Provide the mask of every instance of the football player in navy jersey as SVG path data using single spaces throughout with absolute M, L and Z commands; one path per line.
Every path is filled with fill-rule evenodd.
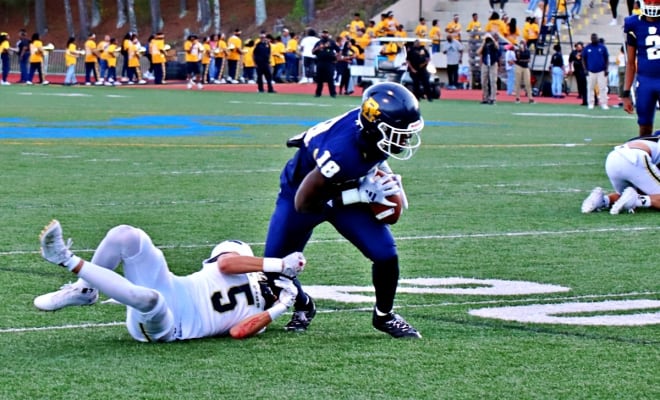
M 283 169 L 280 179 L 280 191 L 270 223 L 265 246 L 265 257 L 272 257 L 302 250 L 310 238 L 315 227 L 326 221 L 355 246 L 372 262 L 372 277 L 376 298 L 372 321 L 375 328 L 396 337 L 421 338 L 420 334 L 402 318 L 392 311 L 399 278 L 399 264 L 395 241 L 388 225 L 378 221 L 367 204 L 371 202 L 392 205 L 385 197 L 398 193 L 402 195 L 404 207 L 407 205 L 402 191 L 400 177 L 393 174 L 385 161 L 390 157 L 402 160 L 410 159 L 421 144 L 420 133 L 424 125 L 416 97 L 401 84 L 386 82 L 371 86 L 364 93 L 361 106 L 339 116 L 316 125 L 288 141 L 287 146 L 299 148 Z M 305 331 L 316 313 L 314 302 L 302 289 L 297 278 L 298 292 L 292 318 L 285 328 L 291 331 Z M 375 175 L 377 168 L 388 174 L 378 179 Z
M 637 82 L 635 86 L 637 120 L 639 127 L 639 136 L 650 136 L 653 131 L 653 125 L 656 105 L 660 97 L 660 0 L 646 0 L 641 2 L 642 15 L 631 15 L 624 20 L 624 32 L 626 36 L 627 58 L 626 62 L 625 79 L 621 96 L 624 110 L 628 113 L 633 114 L 633 106 L 631 96 L 631 89 L 635 78 Z

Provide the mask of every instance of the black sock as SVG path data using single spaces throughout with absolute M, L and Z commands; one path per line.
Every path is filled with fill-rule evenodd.
M 384 313 L 391 312 L 393 308 L 394 298 L 396 294 L 399 276 L 399 270 L 398 257 L 396 256 L 386 261 L 375 262 L 372 267 L 372 279 L 375 290 L 376 298 L 376 306 L 378 310 Z

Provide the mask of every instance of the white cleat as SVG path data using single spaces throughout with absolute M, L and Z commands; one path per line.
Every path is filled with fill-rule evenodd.
M 610 210 L 610 214 L 615 215 L 620 213 L 624 210 L 629 213 L 633 213 L 636 206 L 637 200 L 639 196 L 638 192 L 632 187 L 627 187 L 623 192 L 620 197 L 612 206 Z
M 65 243 L 62 236 L 62 230 L 59 221 L 54 219 L 47 226 L 46 225 L 40 234 L 41 256 L 51 263 L 63 266 L 74 254 L 69 249 L 72 243 L 70 239 Z
M 198 83 L 197 86 L 198 89 L 201 90 L 202 90 L 204 86 L 203 85 L 202 83 Z
M 605 194 L 601 187 L 595 187 L 591 192 L 587 198 L 583 202 L 581 208 L 582 213 L 590 213 L 600 211 L 606 207 Z
M 36 308 L 43 311 L 55 311 L 68 306 L 76 306 L 91 305 L 97 302 L 99 295 L 97 289 L 93 288 L 80 287 L 70 283 L 62 286 L 60 290 L 42 295 L 35 298 L 33 302 Z

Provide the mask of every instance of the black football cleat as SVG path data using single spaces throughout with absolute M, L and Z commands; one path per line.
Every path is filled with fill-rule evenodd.
M 312 298 L 308 294 L 309 302 L 306 306 L 307 310 L 294 310 L 291 320 L 285 325 L 284 329 L 287 331 L 298 332 L 305 332 L 316 314 L 316 309 L 315 304 Z
M 419 339 L 422 337 L 420 333 L 403 319 L 400 315 L 391 312 L 384 316 L 378 316 L 374 310 L 372 323 L 375 329 L 387 333 L 395 338 L 404 338 Z

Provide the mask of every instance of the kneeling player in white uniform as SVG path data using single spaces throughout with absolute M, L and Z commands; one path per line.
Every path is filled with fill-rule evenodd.
M 40 236 L 41 252 L 43 257 L 50 262 L 64 267 L 78 276 L 93 294 L 87 304 L 95 302 L 98 296 L 97 290 L 127 306 L 126 327 L 133 339 L 144 342 L 162 342 L 229 335 L 234 338 L 244 338 L 262 332 L 268 324 L 281 315 L 292 305 L 297 293 L 296 287 L 287 277 L 294 277 L 303 270 L 306 262 L 302 253 L 296 252 L 281 259 L 254 257 L 250 246 L 240 241 L 225 241 L 216 246 L 200 271 L 186 276 L 176 276 L 169 269 L 163 254 L 152 242 L 149 236 L 142 230 L 128 225 L 120 225 L 111 229 L 99 245 L 90 263 L 73 254 L 63 240 L 60 223 L 54 219 L 45 227 Z M 54 310 L 73 303 L 62 302 L 62 296 L 76 295 L 76 290 L 65 290 L 36 297 L 34 305 L 43 310 Z M 260 272 L 276 272 L 284 275 L 274 283 L 281 289 L 278 301 L 260 277 Z M 122 262 L 125 277 L 113 271 Z
M 607 157 L 605 167 L 607 175 L 615 191 L 607 195 L 601 187 L 595 187 L 583 202 L 581 209 L 582 213 L 589 213 L 609 209 L 611 214 L 618 214 L 624 211 L 631 213 L 638 207 L 660 209 L 660 170 L 657 165 L 660 161 L 660 137 L 657 131 L 653 136 L 636 138 L 614 148 Z

